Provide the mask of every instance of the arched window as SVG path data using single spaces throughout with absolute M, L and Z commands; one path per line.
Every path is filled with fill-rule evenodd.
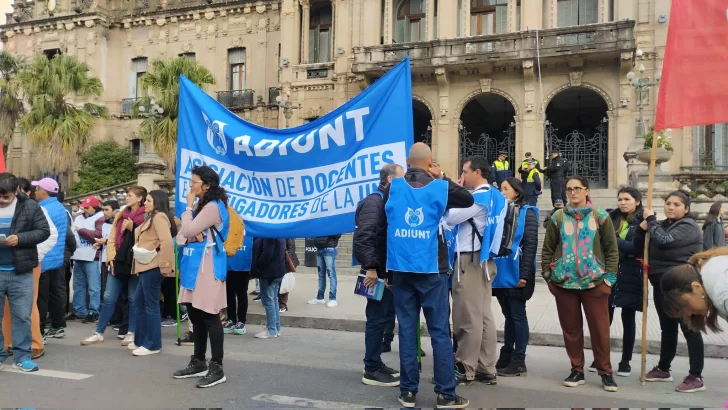
M 507 6 L 508 0 L 470 0 L 471 4 L 471 35 L 485 35 L 506 33 L 508 30 L 508 15 Z
M 557 0 L 557 23 L 558 27 L 564 27 L 591 24 L 598 23 L 598 0 Z
M 396 10 L 397 19 L 395 25 L 395 33 L 394 40 L 396 43 L 424 41 L 427 39 L 426 28 L 426 13 L 427 7 L 426 0 L 405 0 L 400 2 Z M 437 15 L 437 0 L 430 0 L 435 2 L 435 18 Z M 435 21 L 435 33 L 436 31 L 436 19 Z
M 332 36 L 332 8 L 330 2 L 324 2 L 312 6 L 310 18 L 309 31 L 309 55 L 308 57 L 309 63 L 321 63 L 330 61 L 330 55 Z
M 701 166 L 703 170 L 718 170 L 722 171 L 728 169 L 728 123 L 721 123 L 695 127 L 693 154 L 693 164 L 697 166 Z

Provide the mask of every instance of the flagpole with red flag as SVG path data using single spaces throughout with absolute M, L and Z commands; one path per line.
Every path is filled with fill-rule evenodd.
M 658 143 L 658 132 L 666 129 L 728 122 L 728 40 L 728 0 L 672 0 L 670 18 L 657 106 L 649 168 L 647 202 L 647 209 L 651 209 Z M 650 232 L 646 236 L 644 254 L 641 365 L 640 381 L 643 386 L 646 380 L 646 349 L 649 259 Z
M 0 172 L 6 172 L 6 165 L 4 155 L 4 145 L 0 140 Z

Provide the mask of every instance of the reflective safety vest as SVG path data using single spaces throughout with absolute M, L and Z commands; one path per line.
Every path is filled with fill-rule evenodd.
M 493 164 L 497 172 L 501 171 L 505 171 L 509 169 L 509 163 L 506 159 L 506 161 L 495 160 Z
M 530 171 L 528 175 L 526 183 L 527 182 L 534 182 L 534 174 L 539 174 L 540 176 L 540 172 L 535 168 L 531 170 Z

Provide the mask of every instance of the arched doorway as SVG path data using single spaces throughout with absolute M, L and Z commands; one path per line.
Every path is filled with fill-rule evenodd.
M 470 100 L 464 107 L 460 117 L 461 122 L 460 131 L 460 166 L 469 157 L 475 155 L 482 155 L 491 163 L 497 159 L 499 151 L 504 151 L 508 153 L 508 159 L 511 171 L 515 170 L 515 124 L 514 120 L 515 110 L 512 104 L 507 99 L 500 95 L 492 93 L 483 93 Z
M 431 123 L 432 119 L 432 115 L 427 105 L 420 101 L 413 98 L 413 121 L 414 143 L 423 142 L 431 147 L 432 141 L 431 135 L 432 135 Z
M 608 184 L 608 122 L 607 115 L 608 105 L 600 95 L 590 89 L 578 87 L 573 87 L 562 91 L 553 98 L 546 109 L 545 139 L 545 150 L 547 154 L 554 150 L 558 150 L 561 156 L 571 163 L 568 175 L 584 176 L 590 183 L 591 188 L 606 188 Z

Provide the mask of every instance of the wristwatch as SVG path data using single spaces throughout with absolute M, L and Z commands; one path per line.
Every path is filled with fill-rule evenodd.
M 185 208 L 185 211 L 193 211 L 193 208 L 188 206 L 188 207 Z

